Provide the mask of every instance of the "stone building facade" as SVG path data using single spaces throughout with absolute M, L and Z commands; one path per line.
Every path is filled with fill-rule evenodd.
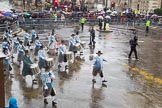
M 131 4 L 130 2 L 131 5 L 129 6 L 134 10 L 139 10 L 140 13 L 143 14 L 153 13 L 154 11 L 154 9 L 162 7 L 161 6 L 161 2 L 162 0 L 130 0 Z

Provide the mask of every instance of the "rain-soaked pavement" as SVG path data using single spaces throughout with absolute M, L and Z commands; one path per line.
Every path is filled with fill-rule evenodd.
M 62 73 L 57 71 L 57 65 L 54 66 L 54 72 L 56 76 L 56 81 L 55 79 L 54 84 L 57 94 L 57 105 L 54 107 L 61 108 L 162 108 L 162 87 L 153 80 L 146 80 L 142 73 L 143 71 L 150 74 L 155 79 L 157 77 L 162 78 L 161 73 L 162 68 L 161 66 L 162 62 L 161 57 L 162 54 L 161 49 L 162 42 L 158 39 L 153 36 L 145 36 L 140 32 L 138 32 L 139 42 L 139 47 L 137 47 L 139 59 L 141 60 L 137 61 L 133 60 L 129 61 L 127 59 L 129 51 L 129 43 L 130 35 L 128 31 L 120 29 L 112 28 L 114 32 L 108 33 L 100 33 L 96 31 L 96 47 L 91 49 L 88 45 L 89 39 L 88 27 L 85 27 L 84 32 L 81 32 L 80 35 L 81 40 L 86 42 L 86 47 L 84 51 L 85 60 L 75 60 L 73 64 L 70 64 L 70 68 L 68 73 Z M 13 65 L 15 77 L 11 79 L 6 77 L 5 84 L 5 88 L 6 106 L 7 104 L 8 98 L 12 96 L 17 98 L 19 107 L 22 108 L 52 108 L 51 98 L 49 98 L 49 104 L 45 106 L 43 102 L 42 89 L 41 80 L 38 85 L 32 85 L 31 77 L 27 75 L 26 82 L 22 82 L 21 70 L 14 63 Z M 97 52 L 99 50 L 103 51 L 103 56 L 108 62 L 104 62 L 104 74 L 105 78 L 108 82 L 103 85 L 98 75 L 97 79 L 97 83 L 94 85 L 92 85 L 92 61 L 89 56 Z M 62 39 L 68 39 L 72 32 L 73 32 L 73 28 L 66 28 L 56 29 L 56 33 L 59 34 Z M 45 35 L 40 35 L 41 39 L 45 40 L 47 37 L 43 37 L 49 33 L 45 33 Z M 57 56 L 53 58 L 57 61 Z

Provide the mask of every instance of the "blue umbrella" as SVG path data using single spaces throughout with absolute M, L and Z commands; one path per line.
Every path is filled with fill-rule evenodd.
M 8 17 L 12 17 L 12 13 L 8 12 L 6 12 L 2 15 Z

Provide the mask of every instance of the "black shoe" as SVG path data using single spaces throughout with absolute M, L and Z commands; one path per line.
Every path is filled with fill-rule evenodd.
M 61 68 L 61 65 L 58 65 L 58 68 Z
M 66 64 L 65 69 L 69 69 L 69 66 L 67 65 Z
M 137 61 L 140 61 L 138 60 L 140 59 L 136 58 Z
M 105 80 L 102 81 L 103 83 L 108 81 Z
M 91 80 L 93 81 L 91 82 L 96 83 L 96 80 L 94 79 Z
M 44 103 L 47 104 L 48 104 L 47 99 L 44 99 Z
M 53 101 L 52 100 L 52 104 L 54 107 L 57 103 Z

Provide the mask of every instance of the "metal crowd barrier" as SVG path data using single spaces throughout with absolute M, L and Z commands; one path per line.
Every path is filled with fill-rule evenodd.
M 28 26 L 43 26 L 58 25 L 62 25 L 78 23 L 79 24 L 80 17 L 68 17 L 70 18 L 66 18 L 63 22 L 59 17 L 59 20 L 58 18 L 56 22 L 55 19 L 49 18 L 43 18 L 29 19 L 25 19 L 25 21 L 21 23 L 20 24 L 21 27 Z M 125 19 L 127 20 L 123 21 L 120 19 L 116 18 L 112 18 L 110 22 L 110 24 L 115 25 L 119 25 L 117 24 L 122 25 L 126 25 L 128 23 L 132 25 L 134 24 L 132 23 L 136 23 L 136 24 L 140 22 L 141 21 L 135 20 L 131 20 Z M 90 25 L 94 25 L 98 24 L 98 20 L 93 18 L 86 18 L 86 24 Z
M 4 24 L 0 24 L 0 34 L 3 34 L 5 30 L 9 28 L 10 27 L 12 31 L 16 31 L 18 27 L 16 22 L 12 22 L 14 23 Z

